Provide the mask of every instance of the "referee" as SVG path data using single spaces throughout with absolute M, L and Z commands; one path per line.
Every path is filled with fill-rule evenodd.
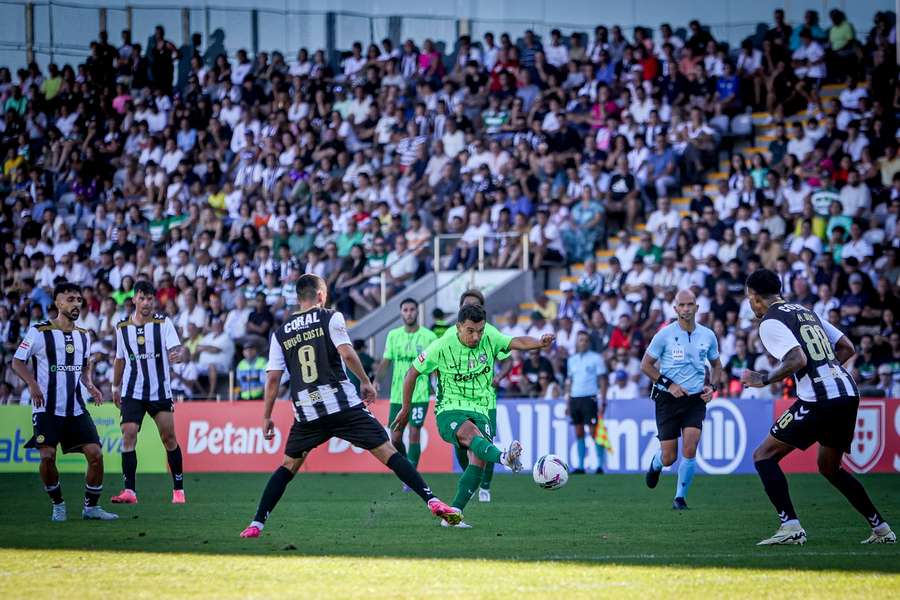
M 173 396 L 171 386 L 170 365 L 186 360 L 187 350 L 181 343 L 172 320 L 166 314 L 155 314 L 156 291 L 149 281 L 138 281 L 134 287 L 134 313 L 117 324 L 115 333 L 116 345 L 112 389 L 114 404 L 121 409 L 121 429 L 123 438 L 122 461 L 124 488 L 120 494 L 112 498 L 113 503 L 134 504 L 138 502 L 135 485 L 137 465 L 136 442 L 145 414 L 149 414 L 155 422 L 167 454 L 167 460 L 173 480 L 172 504 L 184 504 L 182 454 L 175 435 Z
M 713 369 L 713 380 L 719 380 L 721 369 L 717 339 L 713 331 L 696 323 L 695 316 L 698 308 L 694 294 L 685 288 L 676 294 L 673 307 L 679 318 L 658 332 L 652 339 L 642 360 L 641 369 L 654 383 L 651 388 L 651 397 L 656 403 L 656 418 L 661 448 L 653 458 L 646 476 L 647 487 L 656 488 L 662 468 L 673 464 L 677 458 L 679 436 L 683 437 L 682 449 L 684 457 L 678 469 L 678 478 L 673 508 L 679 510 L 688 508 L 685 500 L 693 478 L 696 462 L 696 451 L 706 410 L 706 405 L 712 398 L 715 386 L 707 382 L 707 360 Z
M 102 509 L 98 504 L 103 482 L 103 458 L 96 426 L 86 408 L 83 390 L 87 391 L 99 406 L 103 397 L 92 381 L 91 341 L 89 332 L 75 326 L 83 301 L 80 285 L 64 281 L 55 286 L 53 299 L 57 317 L 30 327 L 15 354 L 12 364 L 13 371 L 28 385 L 32 401 L 34 435 L 25 445 L 29 448 L 38 448 L 40 455 L 40 476 L 53 505 L 51 520 L 58 522 L 68 519 L 56 464 L 57 446 L 61 446 L 64 453 L 81 452 L 87 460 L 82 518 L 90 520 L 113 520 L 119 517 Z

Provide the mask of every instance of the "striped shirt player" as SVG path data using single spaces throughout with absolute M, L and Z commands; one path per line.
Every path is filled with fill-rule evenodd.
M 272 411 L 284 371 L 289 373 L 289 392 L 295 419 L 287 439 L 282 466 L 274 471 L 264 491 L 253 520 L 240 534 L 242 538 L 258 538 L 266 521 L 309 452 L 332 437 L 337 437 L 368 451 L 389 468 L 426 503 L 432 514 L 455 525 L 462 521 L 462 514 L 436 498 L 415 468 L 390 442 L 383 426 L 367 409 L 346 374 L 345 364 L 359 380 L 362 395 L 368 402 L 375 398 L 375 390 L 354 349 L 342 313 L 324 308 L 327 298 L 327 283 L 318 275 L 306 274 L 297 279 L 296 290 L 300 309 L 289 316 L 274 332 L 271 337 L 264 404 L 265 439 L 273 439 L 275 426 L 272 420 Z
M 777 273 L 761 268 L 747 278 L 746 286 L 749 303 L 755 315 L 760 318 L 759 337 L 766 350 L 780 362 L 771 371 L 765 374 L 747 370 L 741 376 L 741 382 L 748 387 L 764 387 L 793 375 L 797 382 L 797 401 L 776 420 L 768 435 L 753 453 L 754 464 L 765 489 L 781 520 L 781 525 L 774 535 L 761 541 L 758 545 L 805 544 L 806 536 L 791 500 L 785 476 L 779 465 L 780 460 L 797 448 L 804 450 L 819 442 L 817 462 L 820 473 L 847 498 L 850 503 L 866 520 L 872 535 L 862 543 L 896 543 L 897 538 L 874 505 L 860 482 L 842 468 L 843 455 L 850 451 L 856 427 L 859 393 L 853 378 L 842 365 L 856 353 L 853 344 L 844 334 L 802 305 L 786 302 L 780 297 L 781 281 Z
M 86 472 L 83 519 L 114 520 L 116 515 L 105 511 L 98 505 L 103 479 L 103 458 L 97 430 L 84 401 L 90 396 L 98 406 L 102 401 L 101 394 L 92 381 L 91 337 L 89 331 L 75 326 L 83 303 L 80 285 L 62 281 L 54 289 L 52 298 L 57 317 L 30 327 L 14 355 L 12 369 L 27 385 L 31 394 L 33 435 L 25 447 L 38 449 L 41 456 L 40 476 L 53 505 L 51 520 L 66 521 L 67 512 L 56 466 L 56 448 L 60 445 L 64 453 L 79 452 L 86 456 L 88 467 Z
M 124 489 L 111 499 L 115 503 L 133 504 L 138 502 L 136 491 L 136 473 L 137 467 L 136 438 L 147 413 L 154 420 L 167 453 L 169 469 L 173 479 L 172 504 L 185 504 L 182 454 L 175 435 L 174 406 L 171 378 L 171 364 L 183 361 L 186 357 L 173 322 L 167 315 L 153 312 L 156 302 L 156 290 L 149 281 L 138 281 L 134 287 L 134 313 L 118 323 L 115 328 L 116 350 L 113 379 L 113 400 L 120 409 L 123 443 L 121 455 Z

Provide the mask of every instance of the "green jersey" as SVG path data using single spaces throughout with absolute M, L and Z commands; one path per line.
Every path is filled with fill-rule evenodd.
M 438 337 L 430 330 L 420 326 L 414 333 L 408 333 L 403 325 L 390 331 L 387 336 L 383 358 L 393 362 L 393 368 L 390 403 L 395 404 L 402 404 L 404 378 L 413 362 Z M 430 399 L 429 375 L 425 374 L 418 377 L 413 395 L 412 403 L 428 403 Z
M 437 396 L 435 407 L 436 414 L 450 410 L 465 410 L 478 412 L 487 416 L 489 408 L 495 406 L 496 394 L 493 387 L 494 363 L 500 353 L 508 351 L 512 338 L 501 333 L 492 325 L 486 324 L 482 338 L 477 348 L 470 348 L 460 343 L 455 326 L 451 328 L 440 338 L 435 341 L 414 361 L 413 366 L 421 373 L 429 373 L 439 370 Z

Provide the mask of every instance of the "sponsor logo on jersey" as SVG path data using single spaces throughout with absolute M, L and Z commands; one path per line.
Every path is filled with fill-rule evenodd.
M 458 383 L 461 382 L 467 382 L 472 380 L 478 377 L 486 374 L 490 372 L 492 368 L 488 365 L 484 365 L 486 366 L 481 370 L 465 374 L 458 373 L 454 374 L 453 380 Z M 474 367 L 474 361 L 470 361 L 470 368 Z
M 49 365 L 49 372 L 80 372 L 82 369 L 82 365 Z
M 885 420 L 886 409 L 884 401 L 861 401 L 857 412 L 855 432 L 851 445 L 850 453 L 844 455 L 844 463 L 852 470 L 857 473 L 865 473 L 875 466 L 881 458 L 885 447 Z
M 285 324 L 283 329 L 284 333 L 290 333 L 297 330 L 308 327 L 311 325 L 320 323 L 319 314 L 316 310 L 316 312 L 305 313 L 297 315 Z

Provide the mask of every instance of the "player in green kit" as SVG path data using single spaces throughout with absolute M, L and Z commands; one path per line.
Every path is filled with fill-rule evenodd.
M 410 297 L 401 302 L 400 309 L 403 326 L 391 330 L 387 335 L 383 357 L 376 373 L 376 381 L 381 379 L 389 364 L 394 363 L 391 383 L 389 423 L 393 422 L 402 405 L 403 382 L 407 372 L 414 361 L 437 337 L 432 331 L 418 325 L 419 307 L 418 302 Z M 420 435 L 430 401 L 431 388 L 428 375 L 423 375 L 418 378 L 412 398 L 409 427 L 409 446 L 406 450 L 402 442 L 403 430 L 391 430 L 391 441 L 400 452 L 405 454 L 414 467 L 417 467 L 421 452 Z
M 438 430 L 441 438 L 457 447 L 467 448 L 469 463 L 460 479 L 452 506 L 463 509 L 479 486 L 486 463 L 502 463 L 514 472 L 522 470 L 520 459 L 522 445 L 514 440 L 505 452 L 489 441 L 493 435 L 488 411 L 495 398 L 493 387 L 494 362 L 501 352 L 548 348 L 556 338 L 551 334 L 544 335 L 540 340 L 526 336 L 512 338 L 502 334 L 495 327 L 487 328 L 485 311 L 480 305 L 466 305 L 460 309 L 455 328 L 431 344 L 413 363 L 406 375 L 403 386 L 403 405 L 391 425 L 391 429 L 402 430 L 409 420 L 414 391 L 419 375 L 439 371 L 437 397 L 435 408 Z

